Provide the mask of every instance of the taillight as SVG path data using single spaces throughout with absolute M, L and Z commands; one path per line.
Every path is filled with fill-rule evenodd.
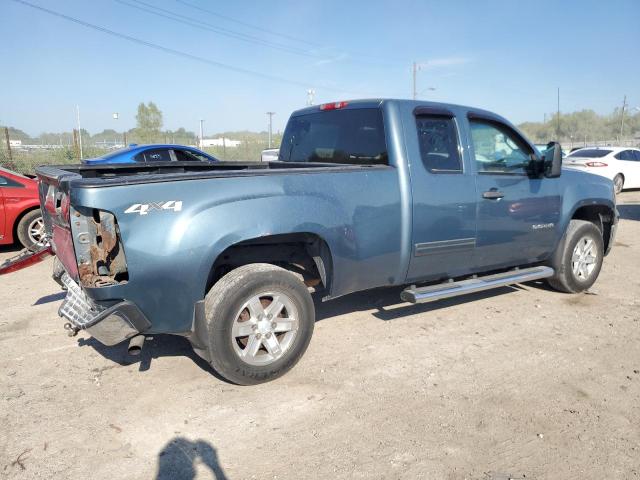
M 343 101 L 338 102 L 328 103 L 320 105 L 320 110 L 323 111 L 335 110 L 343 108 L 347 106 L 349 102 Z
M 70 216 L 70 199 L 69 195 L 63 194 L 62 198 L 60 200 L 60 205 L 59 209 L 61 217 L 67 222 L 69 222 Z
M 585 165 L 589 167 L 607 167 L 608 165 L 609 164 L 602 162 L 597 161 L 593 162 L 586 162 Z

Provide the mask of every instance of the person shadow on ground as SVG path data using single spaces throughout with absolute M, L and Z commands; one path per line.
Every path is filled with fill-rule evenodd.
M 158 456 L 158 472 L 155 480 L 192 480 L 196 478 L 196 468 L 201 465 L 210 470 L 216 480 L 228 480 L 224 471 L 219 464 L 215 448 L 207 442 L 203 440 L 191 441 L 183 437 L 176 437 L 167 443 L 160 452 Z

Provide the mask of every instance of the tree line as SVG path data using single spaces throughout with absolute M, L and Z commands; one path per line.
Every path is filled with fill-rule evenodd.
M 626 108 L 623 116 L 622 108 L 616 108 L 611 114 L 601 115 L 590 109 L 564 114 L 550 114 L 546 116 L 546 121 L 540 122 L 525 122 L 517 126 L 535 143 L 545 143 L 552 140 L 556 140 L 562 143 L 582 143 L 591 144 L 601 141 L 616 141 L 636 139 L 640 140 L 640 112 L 637 108 L 629 112 Z

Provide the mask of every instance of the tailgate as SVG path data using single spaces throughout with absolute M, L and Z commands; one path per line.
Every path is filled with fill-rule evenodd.
M 42 214 L 47 234 L 50 238 L 52 249 L 71 277 L 78 281 L 78 266 L 76 261 L 70 224 L 70 201 L 69 180 L 82 177 L 77 174 L 53 167 L 37 167 L 36 172 L 39 179 L 39 194 Z

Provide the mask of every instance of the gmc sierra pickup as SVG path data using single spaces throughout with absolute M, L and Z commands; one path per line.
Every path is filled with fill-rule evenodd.
M 71 333 L 84 329 L 107 346 L 131 339 L 139 344 L 144 335 L 166 333 L 187 336 L 194 348 L 222 377 L 239 384 L 254 384 L 274 379 L 289 370 L 306 351 L 315 324 L 313 290 L 324 300 L 375 287 L 407 285 L 400 298 L 408 302 L 425 302 L 514 283 L 544 279 L 554 288 L 566 292 L 583 292 L 594 283 L 612 243 L 618 218 L 612 181 L 599 176 L 561 169 L 560 145 L 552 143 L 543 155 L 508 121 L 488 111 L 454 105 L 402 100 L 361 100 L 312 106 L 293 113 L 286 128 L 277 161 L 249 163 L 230 162 L 39 167 L 41 208 L 57 260 L 54 276 L 68 291 L 59 311 Z

